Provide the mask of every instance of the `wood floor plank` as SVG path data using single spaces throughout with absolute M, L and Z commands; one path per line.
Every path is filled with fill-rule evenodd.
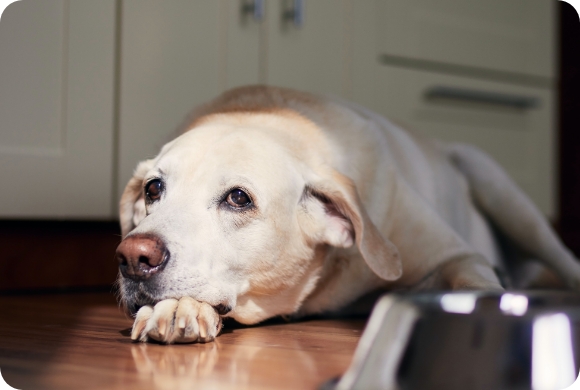
M 5 380 L 16 389 L 205 389 L 316 389 L 325 381 L 343 373 L 349 364 L 365 323 L 364 320 L 314 320 L 287 323 L 273 321 L 258 326 L 246 327 L 227 321 L 223 332 L 215 342 L 204 344 L 170 345 L 132 343 L 127 332 L 133 322 L 118 308 L 115 298 L 110 294 L 77 294 L 16 297 L 0 297 L 0 369 Z

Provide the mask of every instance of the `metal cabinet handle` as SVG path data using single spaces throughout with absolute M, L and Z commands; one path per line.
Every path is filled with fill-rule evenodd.
M 428 99 L 435 99 L 439 98 L 459 100 L 471 102 L 491 104 L 520 109 L 528 109 L 537 108 L 540 104 L 540 99 L 534 97 L 485 91 L 460 88 L 456 87 L 440 86 L 434 86 L 426 90 L 424 95 Z
M 292 22 L 296 27 L 302 27 L 304 23 L 304 0 L 292 0 L 292 8 L 283 10 L 283 14 L 282 16 L 284 21 Z
M 252 15 L 255 21 L 260 22 L 264 19 L 265 9 L 265 0 L 251 0 L 249 1 L 243 0 L 241 10 L 243 16 Z

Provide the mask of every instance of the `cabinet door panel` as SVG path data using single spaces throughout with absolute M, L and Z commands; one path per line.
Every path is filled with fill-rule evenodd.
M 22 1 L 11 4 L 3 13 L 0 26 L 0 138 L 0 179 L 5 185 L 0 196 L 0 218 L 110 218 L 112 214 L 112 175 L 113 107 L 115 4 L 113 0 L 94 1 L 90 0 L 52 0 L 48 1 Z
M 321 93 L 329 93 L 341 96 L 349 95 L 350 77 L 350 56 L 349 37 L 351 26 L 350 0 L 318 0 L 310 1 L 304 0 L 304 22 L 302 26 L 296 26 L 289 20 L 283 20 L 283 14 L 290 9 L 293 1 L 276 1 L 268 2 L 268 23 L 266 80 L 269 84 L 294 88 L 307 91 Z

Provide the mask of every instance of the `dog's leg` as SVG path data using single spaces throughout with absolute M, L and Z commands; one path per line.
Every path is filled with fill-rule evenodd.
M 477 256 L 469 256 L 451 260 L 444 264 L 438 272 L 443 283 L 443 288 L 457 290 L 472 290 L 503 291 L 503 288 L 499 284 L 497 276 L 488 262 L 483 257 Z
M 389 239 L 395 244 L 403 261 L 403 274 L 399 283 L 419 289 L 488 290 L 503 290 L 500 281 L 488 259 L 478 252 L 462 239 L 420 195 L 402 178 L 395 174 L 390 178 L 392 191 L 388 196 L 387 200 L 390 204 L 388 226 L 385 230 L 388 234 Z
M 474 290 L 497 291 L 503 291 L 496 274 L 487 260 L 480 255 L 474 254 L 461 256 L 451 259 L 439 266 L 427 275 L 413 287 L 413 290 Z
M 580 291 L 580 264 L 567 248 L 562 244 L 546 220 L 530 199 L 517 186 L 497 163 L 477 148 L 466 145 L 455 144 L 450 146 L 449 155 L 454 163 L 464 175 L 468 181 L 475 201 L 485 214 L 499 227 L 501 231 L 521 248 L 553 270 L 561 277 L 569 287 Z
M 144 306 L 137 312 L 131 336 L 132 340 L 147 341 L 148 338 L 168 344 L 174 343 L 203 342 L 211 341 L 217 336 L 221 329 L 221 319 L 216 311 L 209 304 L 197 301 L 187 296 L 178 300 L 174 299 L 167 299 L 159 302 L 154 307 Z

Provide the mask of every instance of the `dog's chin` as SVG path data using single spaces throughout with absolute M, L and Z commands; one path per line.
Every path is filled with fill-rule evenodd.
M 162 300 L 157 292 L 155 287 L 143 282 L 136 282 L 132 280 L 123 278 L 119 281 L 120 287 L 120 301 L 128 315 L 134 316 L 141 307 L 149 305 L 149 306 L 153 306 L 157 303 Z

